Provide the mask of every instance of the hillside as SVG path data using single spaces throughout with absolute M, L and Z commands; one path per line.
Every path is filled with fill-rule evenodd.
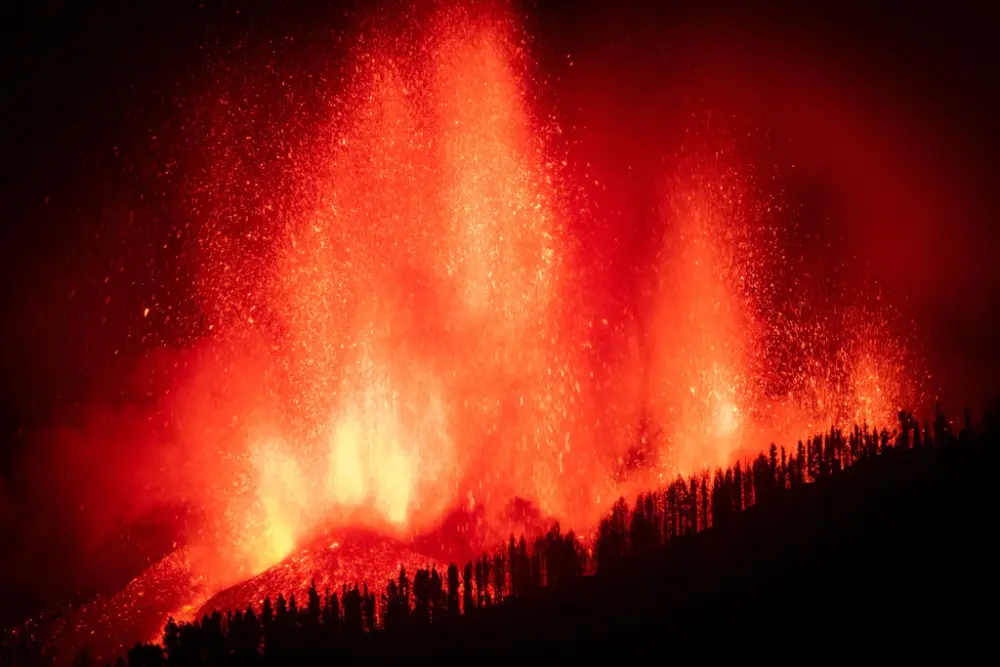
M 878 645 L 882 650 L 916 654 L 926 650 L 973 651 L 985 642 L 995 622 L 987 609 L 996 588 L 996 547 L 992 536 L 996 504 L 991 482 L 996 459 L 996 447 L 983 443 L 946 449 L 896 450 L 742 512 L 730 524 L 675 541 L 653 553 L 630 557 L 592 577 L 581 578 L 560 589 L 519 600 L 384 641 L 376 639 L 363 649 L 368 658 L 410 655 L 525 656 L 542 652 L 584 654 L 597 650 L 603 655 L 634 651 L 645 653 L 695 650 L 703 654 L 726 647 L 796 654 L 805 648 L 812 656 L 835 650 L 859 650 Z
M 777 652 L 791 656 L 888 651 L 895 657 L 947 652 L 950 658 L 982 650 L 995 622 L 988 606 L 997 591 L 996 552 L 991 533 L 997 504 L 992 493 L 998 437 L 992 412 L 979 435 L 967 427 L 956 439 L 940 414 L 932 441 L 929 424 L 892 440 L 889 433 L 855 430 L 811 439 L 789 458 L 774 451 L 724 472 L 681 480 L 638 499 L 631 509 L 621 500 L 604 521 L 589 548 L 556 528 L 526 544 L 522 540 L 459 568 L 453 565 L 445 571 L 407 568 L 393 576 L 390 563 L 369 563 L 391 579 L 385 588 L 347 587 L 321 594 L 317 585 L 302 589 L 303 568 L 283 565 L 246 591 L 238 587 L 206 604 L 201 621 L 169 626 L 162 647 L 147 643 L 129 652 L 128 665 L 268 665 L 502 658 L 523 662 L 550 656 L 652 654 Z M 44 664 L 44 658 L 15 650 L 13 664 Z M 241 611 L 247 600 L 269 594 L 263 605 Z M 326 570 L 340 571 L 332 560 Z

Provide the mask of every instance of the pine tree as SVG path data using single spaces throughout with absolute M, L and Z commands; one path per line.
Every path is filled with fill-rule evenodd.
M 449 616 L 454 617 L 460 615 L 459 590 L 459 573 L 457 565 L 453 563 L 449 565 L 447 576 L 448 578 L 448 589 L 447 608 Z
M 306 612 L 306 623 L 308 627 L 313 628 L 319 627 L 321 614 L 321 600 L 316 585 L 315 578 L 313 578 L 308 589 L 308 600 Z
M 469 614 L 475 607 L 473 588 L 473 567 L 471 563 L 467 563 L 463 572 L 463 614 Z
M 510 595 L 516 598 L 520 593 L 518 586 L 518 558 L 517 547 L 513 533 L 511 533 L 509 539 L 507 550 L 507 564 L 510 576 Z

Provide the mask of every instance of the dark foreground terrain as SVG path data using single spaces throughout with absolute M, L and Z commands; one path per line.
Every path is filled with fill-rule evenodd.
M 321 592 L 312 587 L 304 601 L 280 596 L 256 609 L 207 615 L 197 624 L 168 625 L 163 646 L 137 645 L 124 661 L 133 667 L 144 666 L 443 663 L 505 660 L 528 664 L 567 658 L 604 661 L 635 656 L 666 659 L 690 656 L 779 661 L 821 660 L 828 657 L 970 660 L 988 655 L 996 625 L 997 561 L 994 482 L 1000 421 L 990 412 L 979 426 L 954 435 L 941 414 L 932 433 L 928 423 L 901 436 L 879 433 L 830 434 L 806 443 L 788 458 L 774 450 L 748 465 L 682 481 L 638 499 L 630 510 L 622 500 L 603 523 L 591 550 L 555 529 L 527 544 L 515 542 L 461 570 L 403 572 L 378 595 L 367 587 Z M 49 664 L 36 648 L 25 644 L 4 650 L 3 664 Z M 84 652 L 76 664 L 94 664 Z
M 628 557 L 594 576 L 574 580 L 567 586 L 470 615 L 444 626 L 432 626 L 401 641 L 374 641 L 369 657 L 421 655 L 476 659 L 570 653 L 599 660 L 634 652 L 668 659 L 672 653 L 731 654 L 759 660 L 812 660 L 846 650 L 859 659 L 877 650 L 880 655 L 920 657 L 930 651 L 950 659 L 975 655 L 991 644 L 996 627 L 997 562 L 995 496 L 996 446 L 982 441 L 943 449 L 895 450 L 745 510 L 728 524 L 671 542 L 654 552 Z

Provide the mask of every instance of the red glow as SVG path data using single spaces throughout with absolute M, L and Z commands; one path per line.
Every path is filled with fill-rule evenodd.
M 157 442 L 129 461 L 150 497 L 195 507 L 201 521 L 186 543 L 114 598 L 77 614 L 78 640 L 108 622 L 127 644 L 138 597 L 157 597 L 142 632 L 151 633 L 171 613 L 183 620 L 218 592 L 238 606 L 306 583 L 313 569 L 334 568 L 321 583 L 340 584 L 363 575 L 382 580 L 402 561 L 411 566 L 431 557 L 394 542 L 434 531 L 454 508 L 482 508 L 490 521 L 516 496 L 585 535 L 616 499 L 683 474 L 725 465 L 774 441 L 785 444 L 837 424 L 894 424 L 898 410 L 917 401 L 916 381 L 902 374 L 913 363 L 889 323 L 891 311 L 859 298 L 850 310 L 832 306 L 819 316 L 804 306 L 813 296 L 807 286 L 782 287 L 790 267 L 776 215 L 782 204 L 731 155 L 692 153 L 662 179 L 651 298 L 640 318 L 609 283 L 599 301 L 584 291 L 602 268 L 587 262 L 593 251 L 573 235 L 573 197 L 595 186 L 561 154 L 559 127 L 530 103 L 532 65 L 520 30 L 508 14 L 449 8 L 422 19 L 409 31 L 377 29 L 359 41 L 328 117 L 317 119 L 278 155 L 232 119 L 233 100 L 221 98 L 213 131 L 221 147 L 195 202 L 203 221 L 197 251 L 199 304 L 207 324 L 200 340 L 169 366 L 170 388 L 159 397 Z M 333 565 L 302 546 L 359 527 L 378 535 L 376 565 L 361 567 L 358 553 Z M 634 428 L 644 412 L 663 433 L 645 444 L 645 462 L 629 475 L 621 472 L 638 441 Z M 292 165 L 279 183 L 263 161 Z M 142 320 L 155 317 L 156 304 L 141 308 Z M 497 518 L 491 540 L 510 527 Z

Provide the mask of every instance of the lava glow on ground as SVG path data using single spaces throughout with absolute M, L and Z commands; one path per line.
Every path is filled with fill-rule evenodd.
M 661 181 L 643 298 L 626 303 L 578 230 L 580 217 L 605 215 L 587 196 L 601 186 L 568 159 L 558 121 L 532 103 L 543 86 L 530 55 L 530 42 L 512 13 L 502 8 L 471 10 L 447 4 L 397 20 L 375 20 L 361 27 L 324 113 L 275 112 L 268 104 L 293 108 L 297 89 L 327 85 L 318 74 L 284 82 L 285 100 L 261 102 L 247 80 L 240 95 L 217 91 L 201 110 L 208 145 L 204 167 L 190 178 L 190 260 L 201 320 L 194 342 L 151 363 L 171 378 L 157 399 L 156 443 L 135 454 L 129 468 L 146 497 L 188 508 L 191 518 L 182 543 L 120 592 L 72 610 L 53 627 L 68 655 L 90 641 L 104 654 L 157 634 L 169 614 L 185 620 L 216 605 L 241 607 L 306 584 L 313 575 L 334 586 L 364 577 L 377 586 L 397 568 L 469 555 L 532 523 L 509 512 L 512 499 L 523 499 L 539 516 L 586 535 L 612 503 L 682 474 L 725 466 L 774 442 L 786 444 L 834 425 L 895 423 L 898 409 L 919 401 L 914 357 L 884 300 L 863 290 L 819 307 L 816 283 L 804 279 L 783 230 L 792 216 L 781 198 L 779 175 L 744 162 L 738 149 L 697 132 Z M 464 553 L 428 539 L 456 516 L 475 517 L 474 529 L 457 531 Z M 164 318 L 170 299 L 160 295 L 142 307 L 143 318 Z

